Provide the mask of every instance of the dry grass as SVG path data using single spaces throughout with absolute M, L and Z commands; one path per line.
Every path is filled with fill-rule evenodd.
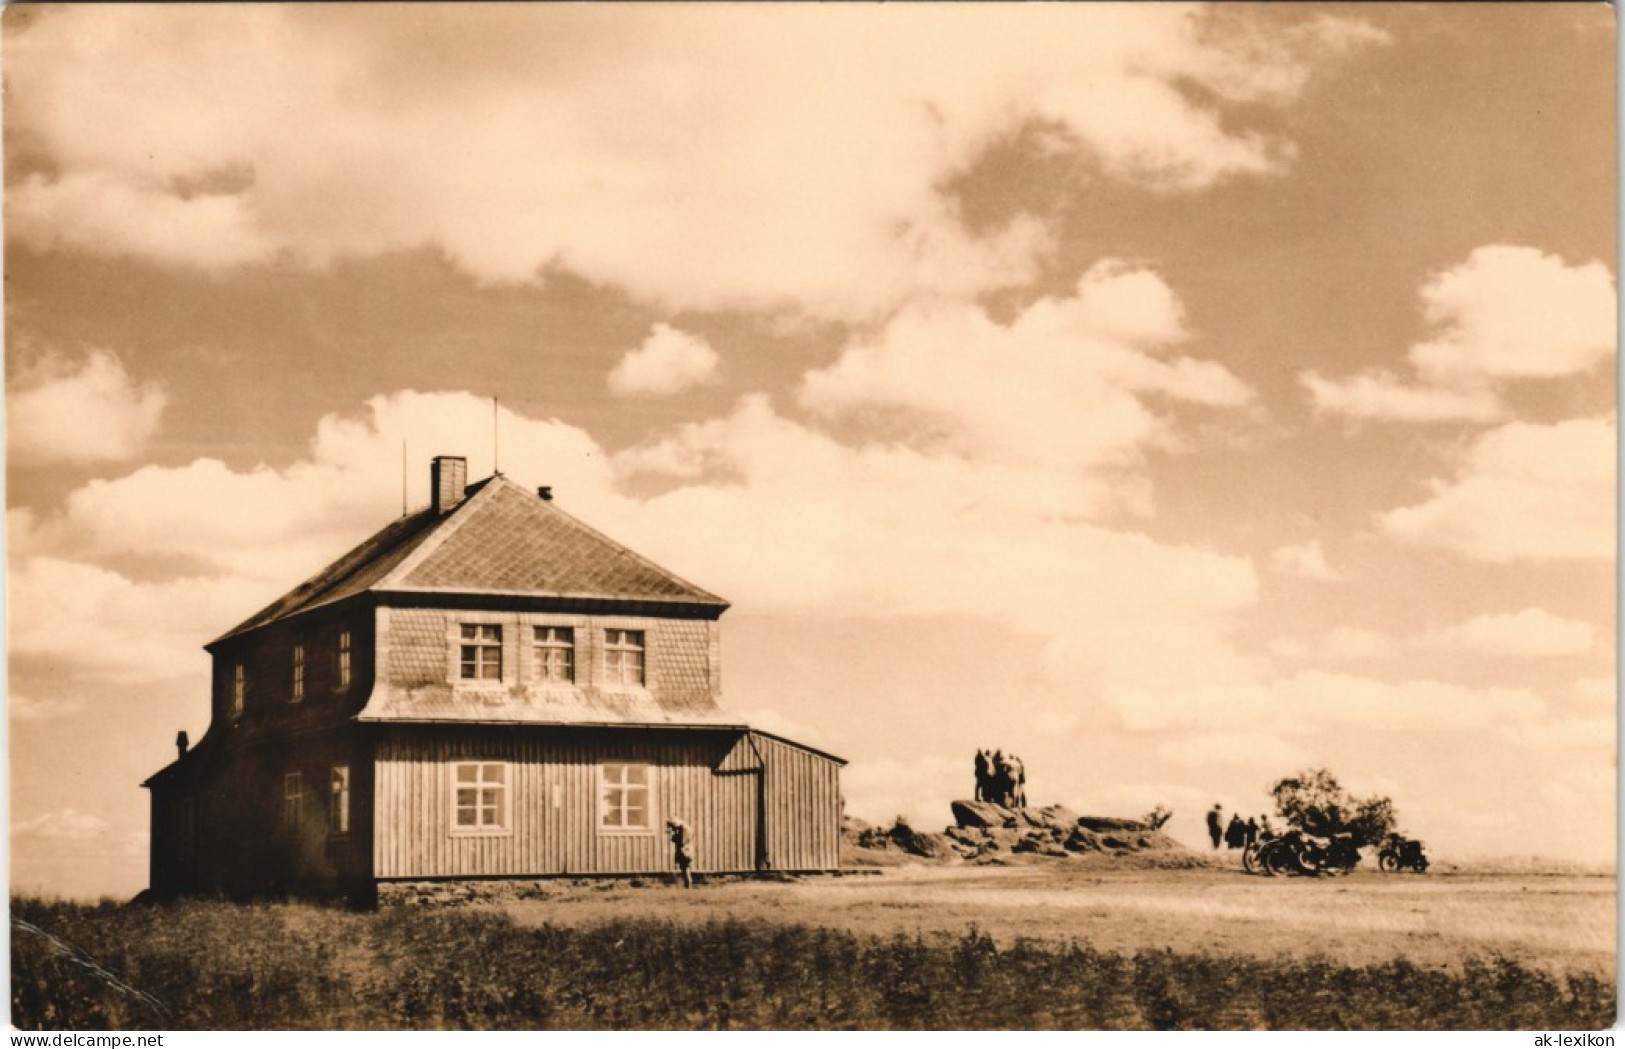
M 554 899 L 508 904 L 506 910 L 522 922 L 594 923 L 629 914 L 699 922 L 718 916 L 817 925 L 859 932 L 954 937 L 973 923 L 1006 945 L 1021 937 L 1059 942 L 1076 940 L 1106 950 L 1128 953 L 1153 945 L 1180 951 L 1262 958 L 1322 956 L 1342 964 L 1369 964 L 1402 957 L 1427 965 L 1456 966 L 1472 955 L 1505 954 L 1552 971 L 1588 971 L 1611 978 L 1614 971 L 1615 883 L 1611 877 L 1414 876 L 1359 872 L 1346 878 L 1274 879 L 1248 876 L 1234 869 L 1171 871 L 1085 871 L 1061 866 L 1002 868 L 913 866 L 864 877 L 809 879 L 792 885 L 752 883 L 704 886 L 688 893 L 672 888 L 559 889 Z
M 1229 870 L 1110 872 L 1030 868 L 909 868 L 866 877 L 703 885 L 695 890 L 610 883 L 555 886 L 547 899 L 470 907 L 398 907 L 367 914 L 302 904 L 237 904 L 196 901 L 161 908 L 13 900 L 12 1022 L 23 1029 L 475 1028 L 480 1029 L 904 1028 L 1597 1029 L 1615 1020 L 1612 878 L 1418 878 L 1363 874 L 1332 880 L 1251 878 Z

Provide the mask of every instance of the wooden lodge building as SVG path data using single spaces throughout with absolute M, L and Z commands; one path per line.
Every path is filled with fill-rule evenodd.
M 432 505 L 392 523 L 265 609 L 205 646 L 213 661 L 211 723 L 204 737 L 151 779 L 151 887 L 158 896 L 189 892 L 343 894 L 366 898 L 388 881 L 650 874 L 676 870 L 664 821 L 679 818 L 691 828 L 696 872 L 824 871 L 839 866 L 841 759 L 739 722 L 719 705 L 721 599 L 671 574 L 558 509 L 548 489 L 530 491 L 499 475 L 467 486 L 465 459 L 441 456 L 432 462 Z

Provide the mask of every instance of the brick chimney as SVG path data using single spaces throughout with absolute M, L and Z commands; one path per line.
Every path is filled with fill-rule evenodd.
M 437 456 L 431 462 L 431 480 L 432 508 L 438 514 L 448 513 L 462 501 L 467 483 L 467 459 L 460 456 Z

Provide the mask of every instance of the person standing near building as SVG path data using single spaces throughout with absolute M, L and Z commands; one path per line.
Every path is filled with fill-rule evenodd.
M 1222 814 L 1220 805 L 1216 802 L 1207 815 L 1207 825 L 1213 849 L 1219 849 L 1223 834 Z
M 691 869 L 693 862 L 691 831 L 683 821 L 674 818 L 667 821 L 668 832 L 674 849 L 674 858 L 685 888 L 692 888 L 692 880 Z

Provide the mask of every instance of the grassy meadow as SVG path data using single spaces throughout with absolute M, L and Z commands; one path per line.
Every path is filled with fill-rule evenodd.
M 1221 872 L 1162 872 L 1082 878 L 1013 870 L 709 885 L 687 892 L 663 886 L 563 885 L 544 899 L 358 912 L 309 904 L 194 901 L 151 907 L 12 899 L 12 1022 L 22 1029 L 718 1029 L 1599 1029 L 1615 1022 L 1611 892 L 1500 884 L 1393 878 L 1269 881 Z M 1490 933 L 1453 938 L 1441 930 L 1457 925 Z M 1608 928 L 1591 927 L 1606 895 Z M 1558 944 L 1566 919 L 1578 937 Z

